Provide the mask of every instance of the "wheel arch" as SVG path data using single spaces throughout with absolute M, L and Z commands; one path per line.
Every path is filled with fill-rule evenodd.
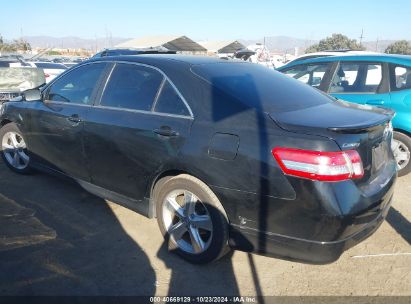
M 146 192 L 145 197 L 148 198 L 149 210 L 148 218 L 156 218 L 156 207 L 154 193 L 155 187 L 160 185 L 160 184 L 165 182 L 167 179 L 171 178 L 180 174 L 187 174 L 192 175 L 191 173 L 184 170 L 178 169 L 168 169 L 156 174 L 155 176 L 149 184 L 147 189 Z
M 12 121 L 6 118 L 4 119 L 2 119 L 0 123 L 1 128 L 2 127 L 6 125 L 7 124 L 12 123 Z
M 167 169 L 156 175 L 153 179 L 145 196 L 149 198 L 149 218 L 157 218 L 156 211 L 156 206 L 154 194 L 155 188 L 168 180 L 168 179 L 181 174 L 186 174 L 191 176 L 201 181 L 209 186 L 206 180 L 200 176 L 188 170 L 178 169 Z M 220 202 L 223 209 L 226 214 L 228 220 L 227 212 L 224 207 L 217 193 L 213 192 L 214 194 Z
M 400 128 L 394 128 L 394 131 L 400 133 L 401 133 L 411 138 L 411 132 Z

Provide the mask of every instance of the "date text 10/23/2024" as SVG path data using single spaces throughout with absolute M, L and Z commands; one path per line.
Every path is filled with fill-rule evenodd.
M 156 297 L 150 297 L 150 303 L 257 303 L 257 297 L 243 296 L 233 296 L 229 297 L 225 296 L 217 297 L 219 296 L 197 296 L 193 297 L 187 296 L 166 296 L 162 297 L 157 295 Z

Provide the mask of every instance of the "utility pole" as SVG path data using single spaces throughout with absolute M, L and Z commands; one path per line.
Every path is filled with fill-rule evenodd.
M 359 37 L 360 39 L 360 47 L 362 47 L 362 41 L 364 37 L 363 34 L 363 28 L 361 31 L 361 36 Z
M 378 52 L 378 50 L 379 38 L 377 37 L 375 49 L 376 52 Z

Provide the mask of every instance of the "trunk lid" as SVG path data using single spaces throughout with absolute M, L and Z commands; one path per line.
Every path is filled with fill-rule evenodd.
M 357 150 L 361 157 L 364 169 L 364 176 L 361 180 L 357 180 L 358 183 L 365 182 L 375 178 L 381 170 L 388 166 L 393 165 L 394 159 L 391 149 L 392 129 L 389 123 L 395 113 L 385 109 L 339 101 L 296 110 L 270 113 L 270 117 L 283 129 L 292 132 L 323 136 L 335 141 L 342 150 Z

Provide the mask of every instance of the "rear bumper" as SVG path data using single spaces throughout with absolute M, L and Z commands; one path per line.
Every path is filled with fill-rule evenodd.
M 231 225 L 230 246 L 235 249 L 250 252 L 254 252 L 269 256 L 276 257 L 288 260 L 303 262 L 313 264 L 326 264 L 336 261 L 344 251 L 352 247 L 372 235 L 379 227 L 383 222 L 387 215 L 392 201 L 392 193 L 383 208 L 373 220 L 362 226 L 360 230 L 340 240 L 323 242 L 301 239 L 267 232 L 263 232 L 238 225 Z

